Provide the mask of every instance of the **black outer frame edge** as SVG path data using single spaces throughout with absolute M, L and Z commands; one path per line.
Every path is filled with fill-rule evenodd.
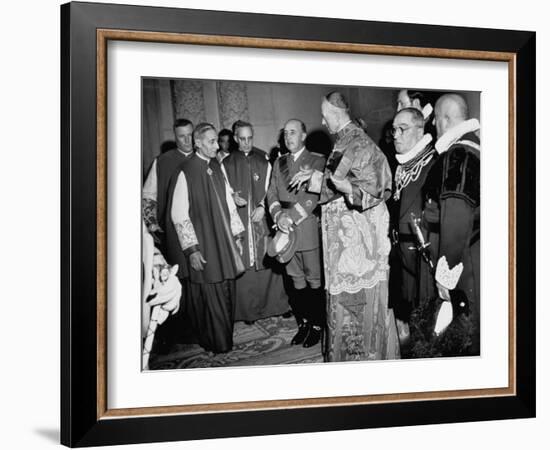
M 502 397 L 493 399 L 475 399 L 438 401 L 436 405 L 431 402 L 412 402 L 404 403 L 294 409 L 195 415 L 102 420 L 79 442 L 77 446 L 114 445 L 132 442 L 146 443 L 163 441 L 196 440 L 218 438 L 330 431 L 419 425 L 497 420 L 532 417 L 531 411 L 516 397 Z
M 314 17 L 203 10 L 149 6 L 136 6 L 117 4 L 100 4 L 72 1 L 72 5 L 80 10 L 99 28 L 108 28 L 128 30 L 149 31 L 272 38 L 335 42 L 359 43 L 434 48 L 434 43 L 441 48 L 505 52 L 518 50 L 531 32 L 510 30 L 403 23 L 382 22 Z
M 96 254 L 97 250 L 96 203 L 96 41 L 95 24 L 87 12 L 77 4 L 62 5 L 62 25 L 67 27 L 62 33 L 62 78 L 67 81 L 62 90 L 62 183 L 65 187 L 62 196 L 62 297 L 62 385 L 61 438 L 63 445 L 76 446 L 83 436 L 97 424 L 97 338 L 96 321 L 97 315 Z
M 516 282 L 517 316 L 517 393 L 535 418 L 536 408 L 536 244 L 536 151 L 536 33 L 530 33 L 529 40 L 517 51 L 516 78 L 516 108 L 518 112 L 516 119 L 516 233 L 517 237 L 516 254 L 516 262 L 517 278 Z
M 534 417 L 535 413 L 535 319 L 535 302 L 518 302 L 518 359 L 517 369 L 518 393 L 516 397 L 440 401 L 435 409 L 430 401 L 375 405 L 365 405 L 278 410 L 96 420 L 96 278 L 96 215 L 95 166 L 96 80 L 95 76 L 96 28 L 130 29 L 165 32 L 182 32 L 183 22 L 187 33 L 220 34 L 278 38 L 285 28 L 284 38 L 430 47 L 437 41 L 439 47 L 512 52 L 517 53 L 517 108 L 528 115 L 517 118 L 517 190 L 518 194 L 517 225 L 518 298 L 535 298 L 533 259 L 535 245 L 534 224 L 535 199 L 534 156 L 535 34 L 530 32 L 387 23 L 270 15 L 84 3 L 73 3 L 61 6 L 61 72 L 62 76 L 61 105 L 62 120 L 61 127 L 61 201 L 62 310 L 61 319 L 62 354 L 61 363 L 61 442 L 69 446 L 85 446 L 322 431 L 484 420 Z M 457 33 L 463 33 L 467 39 L 456 39 Z M 76 154 L 71 148 L 84 148 Z M 78 41 L 78 49 L 70 46 Z
M 60 160 L 60 166 L 61 180 L 60 184 L 61 198 L 61 216 L 60 243 L 61 271 L 60 275 L 61 307 L 60 336 L 61 340 L 60 379 L 61 432 L 60 437 L 61 443 L 68 445 L 70 441 L 71 418 L 70 397 L 71 392 L 70 385 L 71 374 L 70 365 L 70 308 L 70 264 L 70 211 L 69 207 L 70 179 L 70 75 L 70 22 L 69 5 L 63 5 L 60 12 L 61 31 L 60 48 L 61 57 L 60 104 L 61 117 L 60 128 L 61 145 Z

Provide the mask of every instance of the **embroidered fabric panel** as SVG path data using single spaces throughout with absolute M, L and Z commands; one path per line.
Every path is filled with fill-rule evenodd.
M 183 172 L 180 172 L 174 191 L 172 205 L 171 218 L 175 228 L 181 248 L 184 251 L 189 250 L 191 247 L 198 246 L 198 240 L 193 225 L 189 216 L 189 196 L 186 178 Z
M 341 198 L 322 206 L 322 235 L 323 241 L 325 276 L 328 292 L 334 296 L 343 292 L 355 293 L 362 289 L 370 289 L 388 277 L 388 257 L 390 250 L 390 243 L 388 235 L 389 225 L 389 213 L 384 202 L 363 212 L 348 209 L 344 200 Z
M 204 95 L 204 84 L 202 81 L 188 80 L 172 80 L 170 83 L 172 94 L 174 117 L 184 117 L 189 119 L 195 124 L 206 121 L 206 115 Z
M 362 210 L 365 210 L 377 205 L 378 204 L 383 201 L 383 199 L 375 197 L 370 194 L 365 190 L 360 187 L 352 185 L 352 194 L 348 196 L 348 198 L 350 205 L 357 207 Z
M 227 203 L 230 215 L 230 225 L 233 236 L 237 236 L 244 233 L 245 229 L 241 219 L 239 215 L 234 201 L 232 195 L 232 190 L 225 175 L 225 172 L 222 167 L 222 172 L 224 175 L 224 180 L 226 188 L 226 203 Z
M 390 169 L 386 159 L 382 152 L 372 143 L 365 139 L 359 139 L 353 146 L 354 157 L 348 177 L 352 185 L 353 205 L 363 210 L 373 207 L 388 197 L 391 190 L 392 178 Z
M 323 172 L 316 170 L 315 170 L 312 175 L 309 182 L 307 191 L 314 193 L 321 193 L 321 191 L 323 180 L 323 176 L 324 176 Z
M 182 250 L 186 250 L 194 246 L 198 246 L 198 241 L 194 229 L 193 225 L 190 219 L 187 219 L 180 222 L 174 224 L 178 237 Z
M 158 227 L 157 212 L 157 202 L 154 200 L 143 198 L 142 201 L 142 216 L 146 226 L 149 230 L 153 225 Z

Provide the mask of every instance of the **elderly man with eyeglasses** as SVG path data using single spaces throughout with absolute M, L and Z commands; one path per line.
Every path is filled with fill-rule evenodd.
M 427 299 L 432 297 L 434 292 L 432 277 L 427 264 L 418 254 L 415 248 L 417 240 L 411 229 L 411 213 L 417 217 L 421 217 L 423 205 L 422 189 L 429 171 L 436 159 L 436 153 L 432 141 L 432 135 L 424 133 L 424 118 L 422 112 L 412 106 L 400 110 L 393 119 L 392 133 L 394 141 L 398 165 L 395 176 L 394 204 L 391 213 L 393 249 L 392 249 L 390 279 L 390 304 L 395 313 L 402 355 L 407 357 L 407 351 L 410 340 L 409 320 L 412 309 Z

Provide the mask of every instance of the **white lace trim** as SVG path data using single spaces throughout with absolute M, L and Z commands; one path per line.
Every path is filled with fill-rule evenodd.
M 340 284 L 336 285 L 332 285 L 327 291 L 332 295 L 338 295 L 344 292 L 354 294 L 364 289 L 372 289 L 380 282 L 388 280 L 388 268 L 383 270 L 379 270 L 373 274 L 372 278 L 366 279 L 361 279 L 353 278 L 349 283 L 344 280 Z
M 431 134 L 427 133 L 420 139 L 410 151 L 405 154 L 396 154 L 395 156 L 399 164 L 404 164 L 412 160 L 422 152 L 425 148 L 432 140 Z
M 460 262 L 451 269 L 450 268 L 447 261 L 446 256 L 442 256 L 438 261 L 435 277 L 436 281 L 442 285 L 449 290 L 455 289 L 458 282 L 463 271 L 464 267 L 462 262 Z
M 470 132 L 476 131 L 480 129 L 480 125 L 478 119 L 470 119 L 459 124 L 447 131 L 444 135 L 439 138 L 435 144 L 435 147 L 438 153 L 443 153 L 448 150 L 450 146 L 451 146 L 464 135 Z

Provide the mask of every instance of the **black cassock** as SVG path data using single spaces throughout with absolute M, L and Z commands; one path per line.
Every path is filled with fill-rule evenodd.
M 243 247 L 243 260 L 246 270 L 236 281 L 237 300 L 235 320 L 243 320 L 252 321 L 263 318 L 283 314 L 289 309 L 288 297 L 284 289 L 282 274 L 284 269 L 278 262 L 266 255 L 267 242 L 270 232 L 267 211 L 262 221 L 252 223 L 251 216 L 255 208 L 261 205 L 265 206 L 265 199 L 270 173 L 270 167 L 266 153 L 254 147 L 247 155 L 240 151 L 233 152 L 223 160 L 229 183 L 234 191 L 238 192 L 241 197 L 247 200 L 247 205 L 237 210 L 245 228 Z
M 237 214 L 220 166 L 216 159 L 206 160 L 196 154 L 180 166 L 180 170 L 171 179 L 168 196 L 169 200 L 167 211 L 167 259 L 170 264 L 180 264 L 178 276 L 186 282 L 186 294 L 184 300 L 184 310 L 188 317 L 201 346 L 206 349 L 217 353 L 231 350 L 235 307 L 235 278 L 245 270 L 235 241 L 238 236 L 242 236 L 244 228 Z M 198 250 L 206 261 L 203 271 L 196 271 L 189 265 L 189 256 Z

